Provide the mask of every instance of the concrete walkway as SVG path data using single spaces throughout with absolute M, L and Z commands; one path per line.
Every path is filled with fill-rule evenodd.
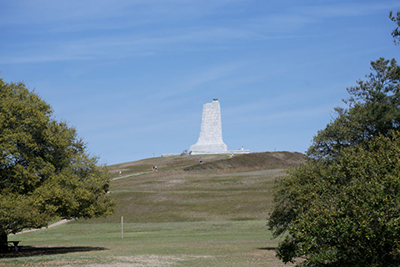
M 20 234 L 36 231 L 49 228 L 60 225 L 69 221 L 71 220 L 65 219 L 64 219 L 60 221 L 50 225 L 49 226 L 36 229 L 25 230 L 20 232 L 16 233 L 17 234 L 15 235 Z

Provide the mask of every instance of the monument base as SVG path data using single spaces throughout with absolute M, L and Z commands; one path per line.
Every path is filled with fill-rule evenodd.
M 228 154 L 228 151 L 192 151 L 188 153 L 191 155 L 195 155 L 210 154 Z
M 250 152 L 250 150 L 229 150 L 225 151 L 192 151 L 188 154 L 193 155 L 212 154 L 249 154 Z
M 214 154 L 230 154 L 228 155 L 237 154 L 249 154 L 250 152 L 250 150 L 240 149 L 242 150 L 235 150 L 217 151 L 197 151 L 186 153 L 174 153 L 162 154 L 161 157 L 178 156 L 195 155 Z
M 227 153 L 227 145 L 222 142 L 218 143 L 197 143 L 191 146 L 190 149 L 190 154 L 205 154 L 204 152 L 209 152 L 207 153 L 206 154 L 214 154 Z

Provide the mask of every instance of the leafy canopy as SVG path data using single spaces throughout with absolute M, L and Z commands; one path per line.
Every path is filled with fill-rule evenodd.
M 288 228 L 288 235 L 280 245 L 278 251 L 278 257 L 285 262 L 291 261 L 297 257 L 307 258 L 303 265 L 310 266 L 399 266 L 400 262 L 400 138 L 400 132 L 390 132 L 387 137 L 382 135 L 373 138 L 368 142 L 369 149 L 364 149 L 360 144 L 343 150 L 338 160 L 328 165 L 324 164 L 315 164 L 310 161 L 291 177 L 285 179 L 287 184 L 290 180 L 294 186 L 291 190 L 301 189 L 297 198 L 299 204 L 294 211 L 298 214 L 291 222 Z
M 340 157 L 343 149 L 358 145 L 365 149 L 369 149 L 369 142 L 373 137 L 381 135 L 386 136 L 392 130 L 398 130 L 400 125 L 400 68 L 394 59 L 389 61 L 382 58 L 377 61 L 371 63 L 373 72 L 367 76 L 367 81 L 358 81 L 358 86 L 346 89 L 351 96 L 345 103 L 349 104 L 349 109 L 338 109 L 338 117 L 331 122 L 313 138 L 313 142 L 308 151 L 309 161 L 297 170 L 293 170 L 289 173 L 290 177 L 278 181 L 275 192 L 275 207 L 271 214 L 268 225 L 276 236 L 285 232 L 293 220 L 295 220 L 301 209 L 306 209 L 309 202 L 310 182 L 323 176 L 321 166 L 329 165 Z
M 363 145 L 373 137 L 382 134 L 386 136 L 390 130 L 399 129 L 400 125 L 400 69 L 395 59 L 387 60 L 380 58 L 379 60 L 371 62 L 371 68 L 372 72 L 366 76 L 366 81 L 361 80 L 357 81 L 358 86 L 347 88 L 350 97 L 343 102 L 349 105 L 348 109 L 336 108 L 337 113 L 337 117 L 327 125 L 325 129 L 318 131 L 318 134 L 314 137 L 313 142 L 307 152 L 308 156 L 314 159 L 326 158 L 335 159 L 340 153 L 343 148 L 358 144 Z
M 64 218 L 78 217 L 87 218 L 105 215 L 112 213 L 115 205 L 113 200 L 107 195 L 110 179 L 105 169 L 97 165 L 97 159 L 86 154 L 84 141 L 78 138 L 75 129 L 70 127 L 64 122 L 58 122 L 52 118 L 52 108 L 35 93 L 29 91 L 23 83 L 6 83 L 0 78 L 0 222 L 0 235 L 4 236 L 10 233 L 15 233 L 25 228 L 35 228 L 46 226 L 49 221 L 56 216 Z
M 302 266 L 400 266 L 400 220 L 399 216 L 400 206 L 400 161 L 400 69 L 395 59 L 387 60 L 382 58 L 371 63 L 371 72 L 365 81 L 359 80 L 357 86 L 346 89 L 351 96 L 344 102 L 348 108 L 336 108 L 337 116 L 323 129 L 318 132 L 307 152 L 308 161 L 297 169 L 289 171 L 288 175 L 277 180 L 274 195 L 275 206 L 269 218 L 268 225 L 275 237 L 287 233 L 286 238 L 278 245 L 277 256 L 285 262 L 293 261 L 297 257 L 305 258 Z M 390 18 L 399 25 L 392 34 L 396 41 L 399 37 L 400 17 L 397 11 L 397 18 L 390 14 Z

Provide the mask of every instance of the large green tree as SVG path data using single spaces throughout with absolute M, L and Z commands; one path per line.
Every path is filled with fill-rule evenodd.
M 308 162 L 285 183 L 291 182 L 291 190 L 296 192 L 299 204 L 294 211 L 298 214 L 288 226 L 288 234 L 277 250 L 278 256 L 285 262 L 291 261 L 298 257 L 304 257 L 303 266 L 325 266 L 358 267 L 372 266 L 387 267 L 400 265 L 400 132 L 391 132 L 386 136 L 381 135 L 368 141 L 369 150 L 360 145 L 344 148 L 341 154 L 333 163 L 327 165 Z M 292 191 L 291 196 L 296 196 Z
M 274 197 L 275 205 L 267 224 L 275 236 L 287 233 L 286 239 L 278 246 L 278 256 L 285 262 L 291 261 L 297 257 L 305 257 L 304 266 L 400 266 L 400 233 L 397 229 L 400 208 L 397 183 L 400 175 L 400 165 L 397 160 L 399 156 L 400 106 L 400 69 L 395 59 L 387 60 L 381 58 L 370 63 L 372 72 L 364 80 L 357 81 L 357 86 L 348 88 L 349 98 L 345 100 L 346 108 L 336 108 L 337 116 L 323 129 L 318 132 L 307 152 L 308 161 L 298 169 L 289 171 L 288 176 L 277 179 Z M 398 12 L 397 17 L 389 16 L 399 25 Z M 398 31 L 393 31 L 393 37 L 398 37 Z
M 278 181 L 275 192 L 275 207 L 269 218 L 269 226 L 276 236 L 286 231 L 291 223 L 299 213 L 300 207 L 304 208 L 308 201 L 309 183 L 315 178 L 314 174 L 319 172 L 321 167 L 335 162 L 341 154 L 342 150 L 355 145 L 359 145 L 365 149 L 369 148 L 369 141 L 374 137 L 380 135 L 386 136 L 392 130 L 398 130 L 400 126 L 400 68 L 394 59 L 389 61 L 382 58 L 370 64 L 373 72 L 367 76 L 367 81 L 357 81 L 358 85 L 347 89 L 351 97 L 344 102 L 350 106 L 345 109 L 337 108 L 338 116 L 314 137 L 313 142 L 308 151 L 308 162 L 296 170 L 292 170 L 289 176 Z
M 47 225 L 49 221 L 56 217 L 67 218 L 88 218 L 112 214 L 115 205 L 113 200 L 107 195 L 110 179 L 105 169 L 98 165 L 97 159 L 86 152 L 83 140 L 77 137 L 75 129 L 62 122 L 56 121 L 52 116 L 52 108 L 36 94 L 29 91 L 23 83 L 7 83 L 0 79 L 0 201 L 0 246 L 3 250 L 7 244 L 7 234 L 18 232 L 26 228 L 38 228 Z

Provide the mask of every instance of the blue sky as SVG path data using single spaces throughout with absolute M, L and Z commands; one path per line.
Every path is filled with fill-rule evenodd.
M 333 107 L 344 106 L 341 99 L 349 97 L 345 90 L 370 73 L 370 62 L 381 57 L 398 59 L 400 48 L 395 46 L 390 34 L 396 25 L 388 19 L 389 10 L 400 11 L 400 2 L 388 0 L 373 1 L 325 0 L 123 0 L 104 1 L 0 0 L 0 77 L 7 82 L 23 81 L 53 107 L 55 119 L 67 121 L 87 143 L 89 152 L 100 157 L 100 163 L 112 164 L 159 156 L 164 153 L 178 153 L 196 143 L 200 130 L 202 105 L 217 97 L 221 103 L 223 140 L 231 150 L 243 147 L 253 152 L 274 151 L 292 151 L 305 152 L 317 131 L 325 127 L 334 115 Z

